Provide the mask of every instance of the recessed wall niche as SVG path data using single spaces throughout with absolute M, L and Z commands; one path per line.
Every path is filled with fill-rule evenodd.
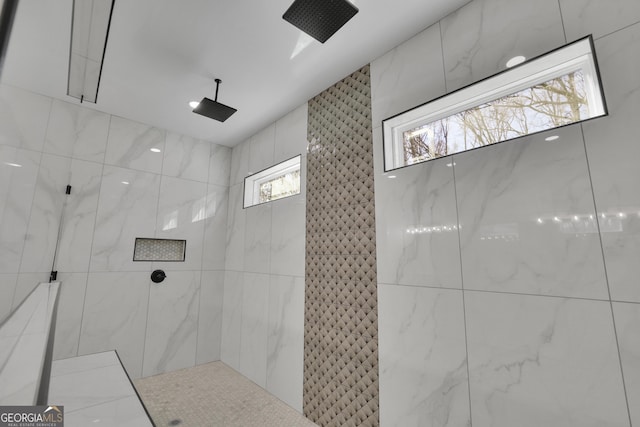
M 181 262 L 185 261 L 186 240 L 165 239 L 145 238 L 136 238 L 134 248 L 134 254 L 133 261 Z

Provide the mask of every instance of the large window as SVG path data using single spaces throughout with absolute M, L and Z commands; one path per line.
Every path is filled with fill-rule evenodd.
M 300 155 L 245 178 L 244 191 L 244 208 L 295 195 L 300 193 Z
M 385 171 L 449 155 L 600 116 L 606 113 L 590 38 L 585 38 L 485 80 L 383 121 L 385 160 Z

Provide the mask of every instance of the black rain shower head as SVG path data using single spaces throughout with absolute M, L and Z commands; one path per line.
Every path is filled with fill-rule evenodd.
M 347 0 L 295 0 L 284 14 L 282 18 L 320 42 L 323 43 L 327 40 L 353 17 L 360 10 Z
M 225 121 L 238 110 L 218 102 L 217 100 L 219 84 L 221 83 L 221 79 L 215 79 L 216 85 L 216 92 L 214 101 L 205 97 L 192 111 L 195 113 L 205 116 L 218 121 L 223 122 Z

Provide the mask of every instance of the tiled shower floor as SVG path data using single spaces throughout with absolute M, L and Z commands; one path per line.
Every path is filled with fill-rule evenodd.
M 174 426 L 187 427 L 226 426 L 272 426 L 276 427 L 317 426 L 280 400 L 221 362 L 213 362 L 207 364 L 146 378 L 135 380 L 135 386 L 157 427 Z

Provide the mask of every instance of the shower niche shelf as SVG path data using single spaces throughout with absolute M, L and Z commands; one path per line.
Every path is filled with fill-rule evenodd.
M 134 248 L 134 252 L 133 261 L 176 262 L 185 262 L 186 240 L 147 238 L 136 238 Z

